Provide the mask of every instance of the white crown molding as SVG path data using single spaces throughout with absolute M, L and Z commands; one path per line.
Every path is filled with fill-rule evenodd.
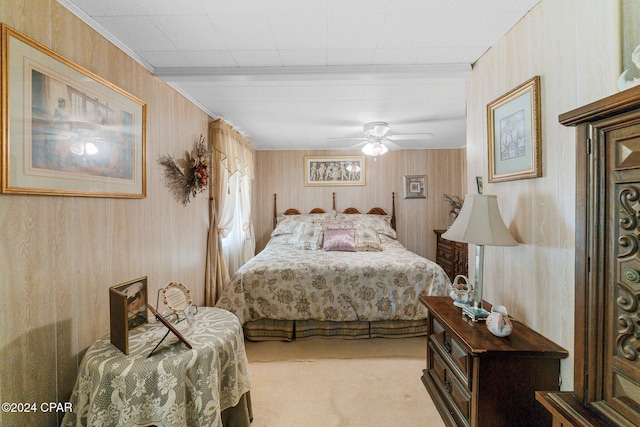
M 250 67 L 228 68 L 192 67 L 174 68 L 168 67 L 155 69 L 154 75 L 167 81 L 176 82 L 185 82 L 264 81 L 276 81 L 363 80 L 406 79 L 425 79 L 449 77 L 454 78 L 464 78 L 471 70 L 471 64 L 429 64 L 427 65 L 385 65 L 363 66 L 325 66 L 303 67 Z

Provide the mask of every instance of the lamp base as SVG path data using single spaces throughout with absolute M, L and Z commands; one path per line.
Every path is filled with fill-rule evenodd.
M 464 315 L 468 316 L 471 320 L 475 322 L 482 321 L 486 320 L 490 313 L 486 310 L 476 307 L 467 306 L 462 309 Z

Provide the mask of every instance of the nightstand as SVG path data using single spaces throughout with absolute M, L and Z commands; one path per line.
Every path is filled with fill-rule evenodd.
M 560 359 L 568 357 L 568 352 L 516 320 L 512 319 L 514 330 L 508 337 L 500 338 L 493 335 L 488 331 L 484 322 L 476 323 L 463 316 L 460 308 L 454 306 L 449 297 L 434 297 L 421 295 L 419 299 L 428 310 L 428 336 L 426 354 L 426 367 L 423 371 L 422 380 L 434 403 L 447 426 L 481 427 L 518 426 L 550 426 L 552 421 L 551 415 L 536 400 L 535 391 L 559 391 Z
M 437 237 L 436 263 L 444 269 L 452 282 L 457 275 L 461 275 L 468 276 L 468 245 L 465 243 L 449 241 L 449 240 L 442 238 L 442 234 L 446 232 L 446 230 L 433 230 Z

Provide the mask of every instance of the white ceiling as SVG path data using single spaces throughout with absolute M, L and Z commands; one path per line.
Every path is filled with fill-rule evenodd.
M 466 113 L 465 77 L 476 60 L 531 9 L 540 0 L 57 0 L 160 78 L 168 82 L 212 117 L 221 117 L 252 140 L 258 149 L 334 149 L 349 148 L 359 141 L 335 138 L 363 136 L 362 124 L 374 121 L 389 122 L 390 134 L 431 133 L 434 137 L 402 140 L 396 143 L 404 148 L 441 148 L 465 146 Z

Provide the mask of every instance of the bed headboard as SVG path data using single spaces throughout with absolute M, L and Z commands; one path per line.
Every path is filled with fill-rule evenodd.
M 392 205 L 391 222 L 391 226 L 395 231 L 396 229 L 395 202 L 395 192 L 392 192 Z M 367 214 L 388 215 L 388 213 L 383 209 L 379 207 L 374 207 L 367 212 Z M 358 209 L 353 207 L 349 207 L 344 210 L 343 213 L 348 214 L 359 214 L 361 213 Z
M 277 222 L 277 195 L 278 194 L 274 193 L 273 222 L 273 228 L 275 229 Z M 297 215 L 302 213 L 294 208 L 290 208 L 285 210 L 283 214 L 286 215 Z M 312 208 L 309 213 L 312 214 L 317 214 L 326 213 L 325 209 L 319 208 Z M 333 199 L 332 204 L 332 209 L 335 210 L 336 208 L 336 202 L 335 191 L 332 196 Z
M 396 231 L 395 199 L 395 192 L 392 192 L 392 201 L 391 226 Z M 367 214 L 388 215 L 388 213 L 383 209 L 378 207 L 374 207 L 367 212 Z M 273 227 L 275 229 L 277 222 L 277 194 L 274 194 Z M 293 215 L 302 214 L 298 209 L 290 208 L 284 211 L 284 215 Z M 344 209 L 343 213 L 348 214 L 358 214 L 362 213 L 356 208 L 351 207 Z M 325 213 L 326 211 L 321 208 L 314 208 L 308 213 L 312 214 Z M 334 191 L 332 195 L 332 209 L 336 211 L 336 195 Z

